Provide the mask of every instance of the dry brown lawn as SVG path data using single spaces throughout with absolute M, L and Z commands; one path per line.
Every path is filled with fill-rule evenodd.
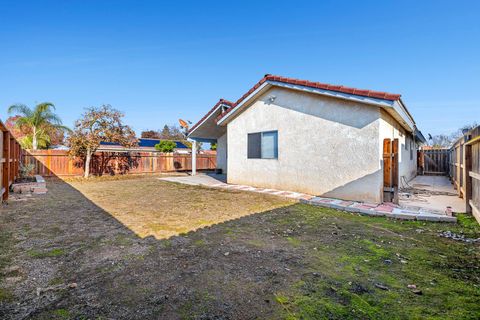
M 163 181 L 154 176 L 139 176 L 134 179 L 129 178 L 125 179 L 94 178 L 90 181 L 72 180 L 67 182 L 89 199 L 142 238 L 149 236 L 153 236 L 158 239 L 166 238 L 248 215 L 290 205 L 294 202 L 285 198 L 262 194 L 237 191 L 231 191 L 179 184 Z

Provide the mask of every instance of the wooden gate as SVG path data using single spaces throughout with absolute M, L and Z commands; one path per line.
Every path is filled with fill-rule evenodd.
M 390 140 L 392 139 L 384 139 L 383 144 L 383 166 L 384 188 L 384 201 L 398 203 L 398 143 L 398 139 Z
M 419 174 L 430 175 L 448 175 L 449 169 L 449 149 L 442 148 L 438 148 L 426 149 L 424 148 L 418 152 L 418 162 L 417 160 Z

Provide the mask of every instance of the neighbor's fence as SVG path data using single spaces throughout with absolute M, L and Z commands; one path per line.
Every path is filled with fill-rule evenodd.
M 460 197 L 462 197 L 466 202 L 467 211 L 472 213 L 480 224 L 480 125 L 468 132 L 449 149 L 449 175 Z
M 94 175 L 138 174 L 170 172 L 191 170 L 191 154 L 168 154 L 156 152 L 130 152 L 98 152 L 93 156 L 90 168 L 90 173 Z M 68 152 L 61 150 L 40 150 L 34 151 L 30 150 L 23 153 L 23 163 L 34 165 L 34 172 L 43 176 L 82 176 L 84 173 L 84 164 L 80 159 L 69 157 Z M 216 155 L 208 155 L 198 154 L 196 162 L 198 170 L 212 170 L 216 168 Z
M 13 136 L 7 129 L 1 121 L 0 122 L 0 186 L 2 202 L 8 199 L 10 186 L 15 180 L 18 176 L 19 172 L 20 160 L 22 150 L 19 144 Z

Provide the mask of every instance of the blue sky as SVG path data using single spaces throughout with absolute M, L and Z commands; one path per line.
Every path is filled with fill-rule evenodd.
M 69 127 L 85 108 L 108 103 L 126 114 L 126 121 L 137 131 L 160 128 L 165 124 L 176 123 L 179 117 L 196 122 L 221 97 L 235 101 L 266 73 L 375 90 L 400 93 L 424 134 L 448 133 L 465 124 L 480 120 L 480 21 L 478 17 L 480 2 L 446 1 L 237 1 L 236 5 L 223 1 L 105 1 L 0 1 L 0 119 L 5 120 L 7 106 L 18 102 L 33 105 L 37 102 L 50 101 L 56 104 L 58 113 Z

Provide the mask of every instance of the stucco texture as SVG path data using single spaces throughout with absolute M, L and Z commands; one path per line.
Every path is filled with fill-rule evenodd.
M 227 135 L 226 133 L 217 139 L 217 145 L 216 162 L 216 166 L 218 169 L 222 169 L 222 173 L 227 173 Z
M 227 160 L 228 182 L 231 183 L 295 191 L 338 198 L 381 203 L 383 190 L 382 151 L 380 128 L 382 124 L 386 128 L 379 107 L 276 87 L 273 87 L 257 99 L 242 113 L 227 124 L 228 152 Z M 278 130 L 278 159 L 247 159 L 247 134 L 252 132 Z M 274 102 L 270 102 L 268 97 L 275 96 Z

